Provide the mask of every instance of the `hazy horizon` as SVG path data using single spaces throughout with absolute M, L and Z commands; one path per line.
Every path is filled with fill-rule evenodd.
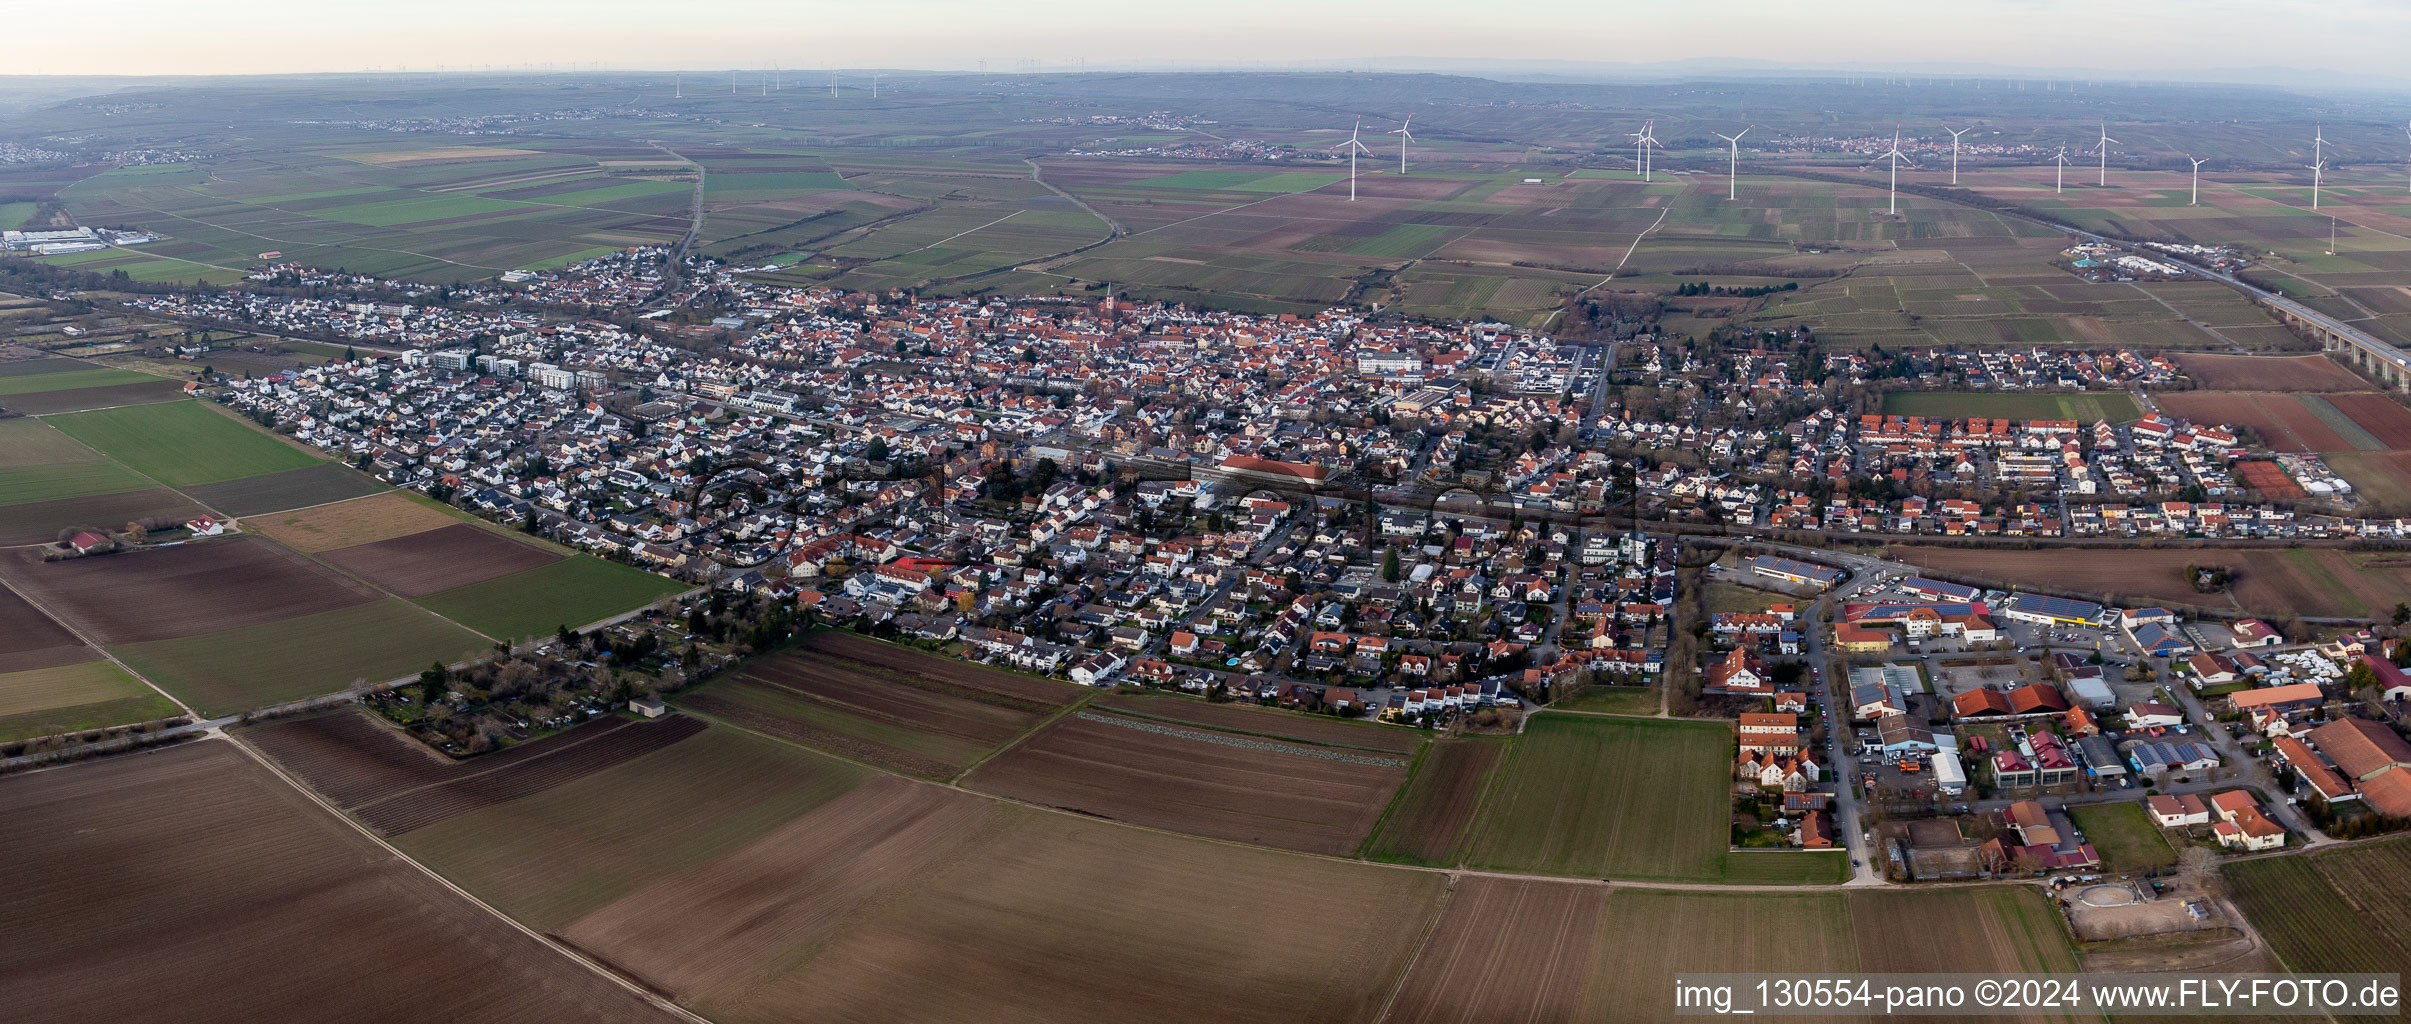
M 104 47 L 25 47 L 9 72 L 30 75 L 233 75 L 594 65 L 625 70 L 870 67 L 940 71 L 1014 71 L 1033 59 L 1049 70 L 1365 61 L 1470 60 L 1649 64 L 1701 60 L 1910 67 L 1948 65 L 2125 71 L 2139 78 L 2196 74 L 2209 69 L 2279 68 L 2353 75 L 2400 75 L 2398 42 L 2411 36 L 2411 7 L 2358 0 L 2316 4 L 2300 0 L 2140 0 L 2119 7 L 2062 0 L 1972 0 L 1951 4 L 1865 0 L 1809 5 L 1770 0 L 1737 0 L 1719 7 L 1711 24 L 1694 12 L 1657 6 L 1553 0 L 1472 10 L 1436 0 L 1302 4 L 1233 0 L 1209 12 L 1137 9 L 1093 0 L 1011 5 L 955 0 L 897 0 L 883 5 L 721 0 L 670 6 L 621 0 L 536 0 L 506 5 L 433 0 L 397 7 L 266 0 L 229 11 L 149 0 L 125 0 L 111 8 L 112 30 Z M 77 40 L 88 12 L 53 4 L 17 13 L 12 22 L 26 39 Z M 2327 31 L 2339 21 L 2360 26 L 2350 34 Z

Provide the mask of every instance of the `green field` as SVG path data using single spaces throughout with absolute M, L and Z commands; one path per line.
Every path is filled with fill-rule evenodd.
M 342 690 L 359 680 L 381 683 L 416 673 L 435 661 L 449 664 L 471 654 L 492 651 L 485 639 L 398 600 L 386 600 L 307 616 L 195 636 L 117 646 L 110 652 L 204 715 L 219 716 Z
M 544 259 L 521 265 L 518 269 L 533 270 L 546 270 L 557 269 L 619 251 L 615 248 L 599 246 L 560 254 Z
M 151 485 L 132 472 L 113 462 L 100 461 L 0 469 L 0 506 L 12 505 L 145 489 Z
M 1717 723 L 1544 714 L 1533 717 L 1508 755 L 1476 820 L 1468 867 L 1595 877 L 1680 881 L 1827 882 L 1847 872 L 1847 858 L 1820 854 L 1730 854 L 1729 765 L 1735 748 L 1729 727 Z
M 130 468 L 170 486 L 189 486 L 316 465 L 321 460 L 194 400 L 49 416 L 50 424 Z
M 574 629 L 641 607 L 661 597 L 689 589 L 686 584 L 590 556 L 578 555 L 526 571 L 422 597 L 416 603 L 491 637 L 520 639 L 551 634 L 564 625 Z
M 704 191 L 707 201 L 743 201 L 776 199 L 819 192 L 853 188 L 844 177 L 829 171 L 745 173 L 712 172 L 706 175 Z
M 2122 801 L 2113 803 L 2069 806 L 2068 813 L 2072 821 L 2102 856 L 2106 870 L 2123 872 L 2175 866 L 2178 856 L 2140 804 Z
M 175 704 L 104 659 L 56 667 L 0 674 L 0 742 L 172 717 L 181 713 Z
M 311 211 L 311 216 L 373 227 L 385 227 L 480 214 L 533 210 L 537 208 L 525 204 L 454 193 L 450 194 L 425 194 L 408 198 L 356 204 Z
M 101 461 L 103 456 L 37 418 L 13 417 L 0 420 L 0 469 Z M 6 487 L 0 487 L 0 494 L 8 493 Z
M 1892 392 L 1885 396 L 1883 410 L 1885 414 L 1949 419 L 1994 418 L 2017 420 L 2075 420 L 2087 423 L 2107 419 L 2120 424 L 2140 418 L 2141 412 L 2131 395 L 2120 392 L 2061 394 L 1981 392 Z
M 0 377 L 0 396 L 56 391 L 155 381 L 161 378 L 133 371 L 107 368 L 4 377 Z

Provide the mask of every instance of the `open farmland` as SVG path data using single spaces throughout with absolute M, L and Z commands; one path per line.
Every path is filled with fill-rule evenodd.
M 177 638 L 262 623 L 373 601 L 376 595 L 355 581 L 329 571 L 269 541 L 245 536 L 46 563 L 21 550 L 0 561 L 0 575 L 30 600 L 102 646 Z
M 98 372 L 123 375 L 108 382 L 79 387 L 34 391 L 0 397 L 0 408 L 32 416 L 38 416 L 175 402 L 183 397 L 181 382 L 149 377 L 143 374 L 112 370 Z
M 111 647 L 111 653 L 206 715 L 222 715 L 342 690 L 358 682 L 384 683 L 417 673 L 432 662 L 452 663 L 491 651 L 491 641 L 400 600 L 387 599 L 201 634 Z
M 2411 585 L 2411 569 L 2367 565 L 2368 556 L 2332 549 L 2146 549 L 2046 548 L 2033 551 L 1893 545 L 1888 554 L 1922 567 L 2015 585 L 2022 584 L 2080 593 L 2115 595 L 2121 599 L 2213 607 L 2269 616 L 2361 617 L 2392 606 Z M 2227 565 L 2236 575 L 2230 596 L 2196 593 L 2184 577 L 2186 564 Z
M 717 863 L 670 876 L 562 931 L 711 1017 L 732 1024 L 790 1019 L 803 1010 L 831 1019 L 1330 1021 L 1370 1019 L 1401 974 L 1442 886 L 1438 877 L 1203 843 L 1006 805 L 888 779 L 860 787 Z
M 2245 391 L 2316 392 L 2365 390 L 2369 385 L 2365 380 L 2323 355 L 2289 356 L 2241 356 L 2207 353 L 2179 353 L 2174 358 L 2200 388 L 2217 391 Z
M 2400 898 L 2402 876 L 2411 868 L 2411 843 L 2395 840 L 2297 856 L 2255 858 L 2231 863 L 2222 869 L 2242 910 L 2290 971 L 2402 973 L 2411 968 L 2411 913 Z
M 345 465 L 329 462 L 310 466 L 182 488 L 188 496 L 228 515 L 239 517 L 265 514 L 346 500 L 382 491 L 386 485 Z
M 666 750 L 417 829 L 399 837 L 404 848 L 486 898 L 718 1021 L 949 1019 L 1016 1021 L 1180 1019 L 1259 1021 L 1371 1019 L 1404 969 L 1442 887 L 1440 877 L 1202 842 L 1006 804 L 865 770 L 760 737 L 715 727 Z M 329 736 L 315 746 L 343 757 L 351 741 Z
M 1653 890 L 1467 876 L 1458 880 L 1386 1020 L 1413 1022 L 1530 1021 L 1662 1021 L 1675 1018 L 1672 994 L 1676 975 L 1714 970 L 1808 973 L 1980 971 L 2008 973 L 2073 971 L 2076 961 L 2056 913 L 2032 887 L 2012 885 L 1892 892 L 1787 894 Z
M 254 516 L 243 523 L 245 530 L 260 533 L 304 553 L 314 553 L 371 544 L 460 524 L 462 517 L 406 491 L 391 491 L 282 514 Z
M 0 973 L 6 973 L 17 1018 L 28 1021 L 109 1020 L 202 1024 L 310 1017 L 362 1022 L 530 1020 L 658 1021 L 672 1019 L 635 994 L 503 923 L 333 820 L 226 742 L 204 741 L 165 751 L 6 780 L 0 787 L 0 857 L 12 867 L 0 880 L 0 904 L 9 907 L 11 926 L 0 939 Z
M 2411 449 L 2411 410 L 2389 395 L 2373 393 L 2350 393 L 2325 396 L 2322 400 L 2335 410 L 2348 417 L 2352 424 L 2367 434 L 2373 445 L 2355 444 L 2356 447 L 2396 450 Z
M 2020 420 L 2074 420 L 2089 424 L 2105 419 L 2118 424 L 2138 419 L 2142 414 L 2131 395 L 2121 392 L 2061 394 L 1981 392 L 1893 392 L 1884 396 L 1883 410 L 1885 414 L 1960 419 L 1975 417 Z
M 1383 1021 L 1404 1024 L 1463 1024 L 1467 1022 L 1550 1022 L 1600 1019 L 1608 992 L 1585 998 L 1590 972 L 1608 949 L 1628 948 L 1622 936 L 1601 936 L 1600 924 L 1610 897 L 1607 887 L 1469 876 L 1459 879 L 1448 896 L 1439 920 L 1419 951 L 1405 983 Z
M 0 672 L 0 742 L 165 718 L 181 714 L 176 704 L 137 681 L 111 662 L 94 659 L 52 667 Z
M 90 657 L 92 653 L 68 630 L 9 590 L 0 587 L 0 672 L 52 666 Z
M 768 735 L 812 746 L 884 768 L 935 779 L 949 779 L 1082 695 L 1069 685 L 1006 674 L 899 649 L 904 658 L 888 658 L 876 642 L 825 631 L 808 637 L 797 649 L 756 660 L 734 674 L 680 698 L 680 705 Z
M 321 460 L 299 448 L 250 427 L 204 402 L 186 401 L 63 415 L 48 419 L 52 425 L 132 469 L 171 487 L 210 483 L 316 465 Z
M 0 504 L 0 545 L 28 545 L 56 541 L 61 531 L 69 528 L 120 529 L 125 522 L 154 517 L 182 519 L 203 514 L 207 511 L 175 491 L 163 487 L 14 504 Z
M 1403 756 L 1284 742 L 1250 735 L 1177 726 L 1124 715 L 1084 710 L 1075 712 L 972 772 L 965 784 L 983 792 L 1184 833 L 1333 855 L 1354 853 L 1406 777 L 1409 760 Z
M 1817 854 L 1728 854 L 1730 809 L 1724 794 L 1733 744 L 1729 729 L 1714 723 L 1544 715 L 1534 716 L 1508 755 L 1477 818 L 1466 863 L 1473 867 L 1597 877 L 1708 881 L 1744 879 L 1776 883 L 1836 880 L 1846 859 Z
M 2222 424 L 2249 428 L 2264 444 L 2280 452 L 2313 452 L 2355 449 L 2332 425 L 2324 421 L 2308 403 L 2322 400 L 2312 396 L 2270 392 L 2231 392 L 2191 391 L 2156 394 L 2153 399 L 2171 415 L 2199 424 Z
M 583 554 L 552 561 L 534 568 L 415 598 L 423 606 L 491 638 L 525 638 L 554 632 L 563 626 L 575 629 L 643 607 L 663 597 L 690 589 L 684 583 Z
M 1377 833 L 1365 843 L 1365 854 L 1372 859 L 1437 866 L 1455 866 L 1463 860 L 1465 839 L 1492 773 L 1512 741 L 1495 737 L 1458 737 L 1432 742 L 1383 817 Z
M 462 522 L 415 534 L 326 551 L 317 555 L 321 560 L 400 597 L 415 598 L 539 567 L 560 560 L 562 556 L 475 524 Z
M 1424 745 L 1426 736 L 1418 730 L 1235 703 L 1218 703 L 1174 694 L 1105 692 L 1096 695 L 1090 704 L 1128 715 L 1200 726 L 1216 730 L 1373 751 L 1409 754 Z

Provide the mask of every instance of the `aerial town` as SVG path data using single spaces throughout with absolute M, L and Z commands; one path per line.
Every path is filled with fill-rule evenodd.
M 2381 87 L 1841 71 L 1604 77 L 1590 63 L 1088 71 L 1085 58 L 975 57 L 947 72 L 738 57 L 749 71 L 597 66 L 408 65 L 332 11 L 389 64 L 287 77 L 21 75 L 0 82 L 0 848 L 1 974 L 35 1020 L 514 1020 L 1655 1021 L 1693 1013 L 1788 1012 L 1735 978 L 1931 982 L 1821 1011 L 1884 1014 L 1973 978 L 2124 985 L 2181 999 L 2200 978 L 2353 979 L 2329 1017 L 2399 1014 L 2383 979 L 2411 961 L 2399 881 L 2411 863 L 2411 243 L 2399 226 L 2411 141 Z

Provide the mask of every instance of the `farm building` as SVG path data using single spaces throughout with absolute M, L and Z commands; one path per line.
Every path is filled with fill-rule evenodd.
M 2039 595 L 2021 593 L 2012 595 L 2002 606 L 2001 614 L 2010 619 L 2044 625 L 2065 625 L 2088 626 L 2098 624 L 2104 613 L 2102 606 L 2091 602 Z
M 628 706 L 630 711 L 647 718 L 660 718 L 666 711 L 666 706 L 661 700 L 650 698 L 636 698 L 629 701 Z
M 1965 771 L 1956 751 L 1945 749 L 1937 751 L 1930 759 L 1938 791 L 1948 796 L 1958 796 L 1964 792 L 1967 782 Z
M 2242 619 L 2230 626 L 2233 646 L 2239 648 L 2270 647 L 2283 643 L 2283 636 L 2259 619 Z
M 2221 762 L 2219 755 L 2206 744 L 2188 741 L 2178 742 L 2147 741 L 2134 744 L 2128 750 L 2128 761 L 2137 773 L 2156 776 L 2173 773 L 2188 773 L 2216 768 Z
M 2228 696 L 2238 711 L 2248 715 L 2261 710 L 2292 711 L 2318 706 L 2326 700 L 2323 689 L 2317 683 L 2299 683 L 2240 691 Z
M 1839 582 L 1845 574 L 1840 569 L 1772 555 L 1761 555 L 1753 559 L 1750 570 L 1755 574 L 1789 582 L 1825 587 L 1829 587 Z
M 2146 806 L 2156 823 L 2165 829 L 2209 823 L 2211 810 L 2200 796 L 2193 794 L 2154 794 L 2147 799 Z

